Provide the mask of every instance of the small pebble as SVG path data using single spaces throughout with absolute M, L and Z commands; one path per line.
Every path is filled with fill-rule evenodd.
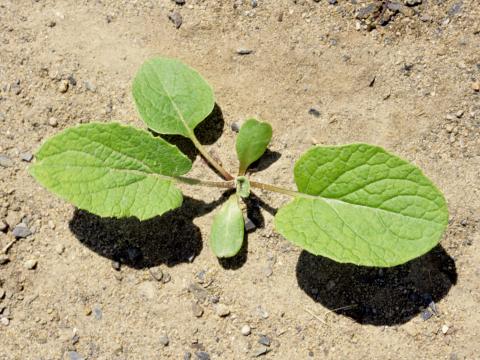
M 56 118 L 55 117 L 51 117 L 50 119 L 49 117 L 48 123 L 51 127 L 55 127 L 58 126 L 58 122 Z
M 251 49 L 243 48 L 239 48 L 236 50 L 237 54 L 242 55 L 248 55 L 253 53 L 253 50 Z
M 69 75 L 67 78 L 68 81 L 70 85 L 75 86 L 77 85 L 77 81 L 73 75 Z
M 48 27 L 52 28 L 56 26 L 56 22 L 54 20 L 50 20 L 47 24 Z
M 449 329 L 449 328 L 448 326 L 444 324 L 441 329 L 441 330 L 444 335 L 447 334 L 447 333 Z
M 21 223 L 17 225 L 16 225 L 13 230 L 12 233 L 13 236 L 18 239 L 19 238 L 25 238 L 33 234 L 32 233 L 31 231 L 25 224 Z
M 69 86 L 69 82 L 66 80 L 61 80 L 58 86 L 58 91 L 61 93 L 66 93 L 68 90 Z
M 4 298 L 6 293 L 5 290 L 0 288 L 0 300 Z
M 308 112 L 311 115 L 318 118 L 318 116 L 319 118 L 321 114 L 320 113 L 317 109 L 313 108 L 310 108 Z
M 477 82 L 473 82 L 472 85 L 472 89 L 476 92 L 480 92 L 480 81 L 475 81 Z
M 174 0 L 177 5 L 184 5 L 186 1 L 184 0 Z
M 5 167 L 5 168 L 13 166 L 13 162 L 8 156 L 0 154 L 0 167 Z
M 68 354 L 70 360 L 85 360 L 85 358 L 75 351 L 69 351 Z
M 336 5 L 337 4 L 337 0 L 328 0 L 328 3 L 331 5 Z
M 1 317 L 0 319 L 0 323 L 5 326 L 8 326 L 10 322 L 8 318 L 6 317 Z
M 226 305 L 222 304 L 218 304 L 215 309 L 216 314 L 220 317 L 225 317 L 229 315 L 230 314 L 230 310 L 229 309 Z
M 269 346 L 271 345 L 271 341 L 267 336 L 263 335 L 259 337 L 258 343 L 265 346 Z
M 153 279 L 154 279 L 157 281 L 162 281 L 163 275 L 163 274 L 162 270 L 158 267 L 154 268 L 150 268 L 149 271 L 149 272 Z
M 60 244 L 57 244 L 55 247 L 55 251 L 58 255 L 62 255 L 65 249 L 64 245 Z
M 246 217 L 245 226 L 245 230 L 248 232 L 253 230 L 256 229 L 256 226 L 250 218 Z
M 111 265 L 114 270 L 119 271 L 121 270 L 121 265 L 119 261 L 112 260 Z
M 244 325 L 243 327 L 242 325 L 241 331 L 242 335 L 247 336 L 251 334 L 251 327 L 248 325 Z
M 36 260 L 30 259 L 32 260 L 28 260 L 24 263 L 24 267 L 29 270 L 34 270 L 37 266 L 38 263 L 37 260 Z
M 98 307 L 94 307 L 93 312 L 94 316 L 96 320 L 101 320 L 103 316 L 103 312 L 102 312 L 101 308 Z
M 422 319 L 425 321 L 426 321 L 432 317 L 433 315 L 433 314 L 430 310 L 426 309 L 427 310 L 424 310 L 421 314 Z
M 33 154 L 28 152 L 26 153 L 22 153 L 21 156 L 20 155 L 22 161 L 29 162 L 33 159 Z
M 86 80 L 85 82 L 84 80 L 84 85 L 85 89 L 92 92 L 96 92 L 96 86 L 88 80 Z
M 162 279 L 162 283 L 166 284 L 167 283 L 171 281 L 171 275 L 168 273 L 163 273 Z
M 196 352 L 195 354 L 197 358 L 197 360 L 210 360 L 210 356 L 207 352 L 201 351 Z
M 169 344 L 169 339 L 167 335 L 166 334 L 162 334 L 159 339 L 161 345 L 162 344 L 164 346 L 168 346 Z
M 191 360 L 192 354 L 189 352 L 185 352 L 183 358 L 183 360 Z
M 263 319 L 267 319 L 269 316 L 268 312 L 261 306 L 258 306 L 256 309 L 258 315 Z
M 457 111 L 455 115 L 456 115 L 457 118 L 461 118 L 464 114 L 464 111 L 462 110 L 458 110 L 460 111 Z
M 200 318 L 203 314 L 204 311 L 202 307 L 198 304 L 194 302 L 192 305 L 192 311 L 195 317 Z
M 238 122 L 233 122 L 231 125 L 231 130 L 237 133 L 239 132 L 240 128 L 240 126 Z
M 0 231 L 2 232 L 6 232 L 7 228 L 8 230 L 8 225 L 2 220 L 0 220 Z
M 0 255 L 0 265 L 2 265 L 7 264 L 10 260 L 8 256 L 1 254 Z
M 179 29 L 181 26 L 183 22 L 183 19 L 180 13 L 179 13 L 175 11 L 168 15 L 168 17 L 173 24 L 174 24 L 176 29 Z
M 269 352 L 269 348 L 268 348 L 265 346 L 261 346 L 257 348 L 254 353 L 254 357 L 258 357 L 267 354 Z

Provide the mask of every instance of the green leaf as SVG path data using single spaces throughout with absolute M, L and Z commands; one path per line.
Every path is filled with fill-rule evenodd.
M 240 163 L 239 174 L 244 175 L 249 165 L 250 165 L 261 157 L 267 148 L 272 136 L 272 129 L 269 123 L 264 122 L 260 122 L 254 119 L 248 119 L 242 126 L 239 132 L 236 142 L 236 146 L 237 156 Z
M 244 176 L 238 176 L 236 179 L 236 193 L 243 198 L 248 198 L 250 195 L 250 183 L 248 179 Z
M 210 245 L 215 255 L 220 258 L 231 257 L 235 256 L 241 249 L 244 237 L 244 224 L 243 215 L 239 205 L 237 195 L 234 194 L 224 203 L 214 218 L 211 230 Z
M 148 127 L 161 134 L 176 134 L 191 138 L 195 127 L 201 122 L 212 112 L 214 105 L 214 97 L 212 89 L 206 81 L 194 70 L 178 60 L 166 58 L 153 58 L 143 64 L 136 76 L 133 83 L 133 96 L 139 112 Z
M 189 159 L 174 146 L 159 138 L 155 138 L 146 132 L 115 123 L 104 124 L 92 123 L 67 129 L 51 138 L 42 146 L 36 155 L 36 162 L 29 171 L 40 184 L 80 208 L 102 216 L 122 217 L 135 216 L 142 220 L 150 218 L 180 206 L 182 202 L 182 194 L 174 185 L 174 177 L 184 174 L 190 170 L 192 165 Z
M 360 265 L 388 267 L 404 263 L 429 251 L 438 243 L 447 225 L 448 219 L 447 205 L 443 196 L 432 183 L 417 167 L 387 152 L 381 148 L 364 144 L 355 144 L 335 147 L 317 147 L 310 150 L 299 159 L 294 168 L 295 180 L 300 194 L 290 203 L 280 209 L 276 215 L 276 228 L 284 237 L 313 254 L 325 256 L 340 262 L 346 262 Z

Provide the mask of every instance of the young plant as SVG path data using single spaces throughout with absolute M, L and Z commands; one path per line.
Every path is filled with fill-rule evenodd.
M 143 220 L 162 214 L 182 205 L 182 194 L 175 184 L 181 183 L 237 190 L 221 207 L 214 217 L 210 237 L 210 246 L 217 257 L 232 257 L 240 251 L 244 238 L 244 219 L 241 204 L 242 198 L 248 198 L 252 188 L 277 192 L 293 199 L 275 214 L 275 228 L 288 240 L 313 254 L 325 256 L 337 261 L 369 266 L 388 267 L 404 263 L 429 251 L 438 243 L 447 225 L 448 213 L 444 196 L 417 167 L 379 147 L 366 144 L 314 147 L 301 156 L 294 168 L 296 191 L 250 180 L 247 171 L 249 166 L 263 155 L 272 137 L 272 130 L 269 124 L 252 119 L 246 121 L 240 129 L 236 143 L 236 150 L 239 162 L 238 176 L 233 176 L 211 156 L 195 136 L 194 130 L 212 111 L 215 103 L 212 89 L 198 73 L 178 60 L 163 58 L 155 58 L 146 62 L 140 69 L 133 83 L 133 96 L 140 115 L 150 129 L 161 134 L 176 134 L 189 138 L 201 154 L 223 177 L 223 181 L 214 182 L 185 177 L 193 164 L 178 148 L 159 137 L 152 136 L 149 132 L 114 123 L 92 123 L 69 128 L 46 141 L 36 154 L 36 161 L 30 169 L 31 173 L 40 184 L 80 208 L 105 217 L 136 217 Z

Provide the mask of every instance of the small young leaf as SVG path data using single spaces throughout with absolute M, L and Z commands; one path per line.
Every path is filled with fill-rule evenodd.
M 196 126 L 201 122 L 212 112 L 214 105 L 214 96 L 211 87 L 196 71 L 176 59 L 162 58 L 153 58 L 142 65 L 133 82 L 133 96 L 139 112 L 148 127 L 161 134 L 176 134 L 191 137 Z
M 254 119 L 248 119 L 242 126 L 239 132 L 236 142 L 236 151 L 240 164 L 239 171 L 239 175 L 244 175 L 249 165 L 260 158 L 267 148 L 272 136 L 272 129 L 269 123 L 264 122 L 260 122 Z
M 233 257 L 239 252 L 242 246 L 244 235 L 244 222 L 242 212 L 239 205 L 237 195 L 234 194 L 224 203 L 214 218 L 211 230 L 210 245 L 215 255 L 220 258 Z
M 401 264 L 425 253 L 437 245 L 447 225 L 448 219 L 448 211 L 444 197 L 417 167 L 393 155 L 378 147 L 364 144 L 354 144 L 335 147 L 317 147 L 310 150 L 299 159 L 294 168 L 295 180 L 300 194 L 290 203 L 279 210 L 275 218 L 277 230 L 289 240 L 313 254 L 326 256 L 339 262 L 346 262 L 361 265 L 387 267 Z
M 121 217 L 134 216 L 142 220 L 150 218 L 180 206 L 182 202 L 182 193 L 173 185 L 174 177 L 187 173 L 191 168 L 191 161 L 174 146 L 159 138 L 155 138 L 146 132 L 115 123 L 104 124 L 92 123 L 67 129 L 51 138 L 42 146 L 36 155 L 36 163 L 30 168 L 30 172 L 38 182 L 48 189 L 79 207 L 101 216 Z
M 248 198 L 250 195 L 250 184 L 248 178 L 244 176 L 238 176 L 236 179 L 236 193 L 243 198 Z

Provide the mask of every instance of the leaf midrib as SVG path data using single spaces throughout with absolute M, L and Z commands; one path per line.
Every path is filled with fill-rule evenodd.
M 162 89 L 173 106 L 179 117 L 187 133 L 190 137 L 192 136 L 193 132 L 188 125 L 185 120 L 176 103 L 173 99 L 170 94 L 165 87 L 157 73 L 152 68 L 153 74 L 154 72 L 158 80 L 158 83 Z M 148 81 L 147 82 L 148 86 L 149 85 L 150 89 L 154 91 L 154 93 L 156 89 L 152 86 L 150 85 Z
M 352 203 L 347 201 L 330 198 L 324 197 L 317 195 L 312 195 L 298 192 L 298 197 L 315 200 L 320 199 L 324 200 L 334 211 L 337 211 L 333 208 L 332 203 L 337 203 L 346 204 L 358 207 L 371 209 L 375 211 L 379 211 L 388 213 L 413 219 L 418 221 L 436 224 L 436 225 L 443 226 L 444 224 L 436 221 L 430 220 L 425 219 L 408 215 L 402 214 L 401 213 L 366 205 Z

